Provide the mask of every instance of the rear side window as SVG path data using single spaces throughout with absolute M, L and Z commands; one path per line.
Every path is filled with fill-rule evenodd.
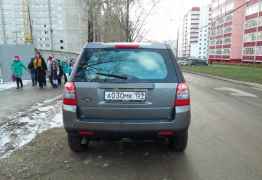
M 176 75 L 174 66 L 168 55 L 168 50 L 144 49 L 86 49 L 82 55 L 75 74 L 74 81 L 87 82 L 115 81 L 147 82 L 151 82 L 155 81 L 159 82 L 176 81 Z

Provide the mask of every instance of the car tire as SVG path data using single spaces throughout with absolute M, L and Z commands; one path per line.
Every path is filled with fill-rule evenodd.
M 184 131 L 186 132 L 182 132 L 178 134 L 173 137 L 171 137 L 167 140 L 169 140 L 168 145 L 169 145 L 169 149 L 176 152 L 184 152 L 187 146 L 188 140 L 188 131 Z
M 88 141 L 84 144 L 82 144 L 82 141 L 83 137 L 77 135 L 69 134 L 68 135 L 68 144 L 71 150 L 75 152 L 84 152 L 88 147 L 89 141 Z

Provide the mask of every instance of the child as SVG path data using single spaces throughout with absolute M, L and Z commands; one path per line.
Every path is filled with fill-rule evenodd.
M 23 82 L 22 80 L 23 70 L 26 70 L 27 69 L 23 63 L 22 64 L 20 56 L 15 56 L 15 60 L 13 62 L 11 66 L 11 70 L 13 74 L 13 76 L 15 79 L 17 85 L 17 89 L 21 88 L 19 87 L 23 88 Z

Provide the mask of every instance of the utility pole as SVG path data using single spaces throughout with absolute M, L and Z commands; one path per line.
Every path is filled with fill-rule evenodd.
M 178 51 L 179 45 L 179 27 L 177 30 L 177 35 L 176 48 L 176 57 L 178 57 L 178 53 L 179 49 Z
M 126 41 L 129 42 L 130 40 L 130 28 L 129 23 L 130 9 L 130 0 L 126 0 L 126 11 L 127 9 L 126 16 Z
M 5 22 L 4 11 L 3 6 L 3 2 L 4 1 L 0 0 L 0 6 L 1 20 L 2 27 L 3 37 L 3 41 L 5 45 L 7 42 L 6 33 Z
M 48 0 L 48 11 L 49 21 L 49 25 L 50 29 L 49 27 L 50 34 L 50 38 L 51 44 L 50 42 L 52 52 L 53 50 L 53 27 L 52 22 L 51 7 L 51 0 Z
M 31 38 L 33 37 L 32 34 L 32 26 L 30 12 L 29 4 L 28 0 L 24 0 L 22 1 L 23 5 L 23 12 L 24 28 L 24 42 L 27 43 L 32 44 L 33 39 Z

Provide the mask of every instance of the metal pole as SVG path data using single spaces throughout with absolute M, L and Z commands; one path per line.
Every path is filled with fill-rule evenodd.
M 51 50 L 53 50 L 53 30 L 52 25 L 53 27 L 52 22 L 51 7 L 51 0 L 48 0 L 48 11 L 49 21 L 49 25 L 50 29 L 49 27 L 50 33 L 50 39 L 51 45 L 50 43 L 51 47 Z
M 178 57 L 178 53 L 179 43 L 179 27 L 177 30 L 177 35 L 176 48 L 176 57 Z
M 130 36 L 129 31 L 130 33 L 129 20 L 130 6 L 130 0 L 127 0 L 126 4 L 127 2 L 126 7 L 127 11 L 126 18 L 126 41 L 129 42 L 130 40 Z
M 3 41 L 5 45 L 7 43 L 6 34 L 5 22 L 4 11 L 3 6 L 3 2 L 4 1 L 0 0 L 0 6 L 1 20 L 2 27 L 3 37 Z

